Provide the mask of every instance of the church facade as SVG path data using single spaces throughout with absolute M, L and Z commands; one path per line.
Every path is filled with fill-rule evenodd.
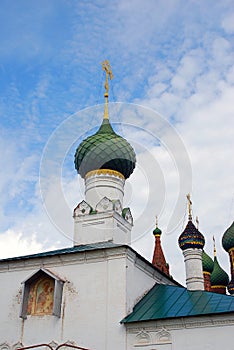
M 124 184 L 135 168 L 136 156 L 132 146 L 123 138 L 115 133 L 109 121 L 108 106 L 109 78 L 113 77 L 109 65 L 106 60 L 102 65 L 106 74 L 105 89 L 105 105 L 103 122 L 97 132 L 83 141 L 77 148 L 75 156 L 75 168 L 85 182 L 85 198 L 74 208 L 74 243 L 72 247 L 36 254 L 0 260 L 1 299 L 0 328 L 0 350 L 22 349 L 32 347 L 56 349 L 61 343 L 67 349 L 73 347 L 91 350 L 192 350 L 209 349 L 216 350 L 233 348 L 234 317 L 233 278 L 234 224 L 229 227 L 223 237 L 223 247 L 230 254 L 231 274 L 231 283 L 226 273 L 221 268 L 215 256 L 214 262 L 204 251 L 205 238 L 194 225 L 191 213 L 191 200 L 188 196 L 189 213 L 187 225 L 179 238 L 179 245 L 183 253 L 186 272 L 186 288 L 182 286 L 171 277 L 160 242 L 161 231 L 157 225 L 153 233 L 155 237 L 155 248 L 152 264 L 131 248 L 131 231 L 133 220 L 130 208 L 123 207 Z M 229 295 L 225 294 L 228 286 Z

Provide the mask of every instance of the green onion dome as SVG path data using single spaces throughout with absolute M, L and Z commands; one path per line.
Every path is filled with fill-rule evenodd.
M 82 178 L 85 178 L 86 174 L 91 171 L 101 169 L 107 169 L 116 171 L 120 173 L 127 179 L 132 173 L 135 167 L 136 161 L 136 155 L 131 145 L 123 138 L 115 133 L 108 119 L 103 119 L 102 124 L 97 132 L 93 135 L 85 139 L 78 147 L 75 154 L 75 159 L 74 161 L 76 170 L 80 174 Z
M 191 248 L 194 248 L 203 249 L 205 242 L 204 236 L 200 233 L 191 220 L 189 220 L 184 230 L 180 236 L 178 242 L 181 249 L 184 250 Z
M 232 276 L 232 280 L 229 282 L 228 287 L 228 291 L 232 296 L 234 293 L 234 280 Z
M 234 221 L 231 226 L 226 230 L 222 238 L 222 244 L 224 249 L 225 249 L 228 253 L 231 248 L 234 248 Z
M 157 226 L 153 231 L 154 236 L 159 235 L 157 236 L 161 236 L 162 232 Z
M 214 258 L 214 266 L 213 271 L 211 274 L 210 278 L 211 286 L 227 286 L 229 282 L 229 278 L 227 273 L 221 268 L 219 264 L 216 255 Z
M 214 267 L 214 263 L 211 257 L 203 250 L 202 255 L 202 260 L 203 272 L 213 273 L 212 272 Z

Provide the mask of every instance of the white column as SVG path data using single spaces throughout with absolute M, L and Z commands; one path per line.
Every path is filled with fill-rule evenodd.
M 204 282 L 202 266 L 202 250 L 200 249 L 194 248 L 190 248 L 183 251 L 185 265 L 186 273 L 186 281 L 187 289 L 192 291 L 195 290 L 204 290 Z
M 102 198 L 106 197 L 111 200 L 115 200 L 120 199 L 121 205 L 123 204 L 124 188 L 125 180 L 122 174 L 121 174 L 116 171 L 103 169 L 101 170 L 93 171 L 87 174 L 85 181 L 85 200 L 91 207 L 95 209 L 96 205 Z

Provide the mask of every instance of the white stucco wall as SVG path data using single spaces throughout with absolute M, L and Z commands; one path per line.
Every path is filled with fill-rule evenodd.
M 132 225 L 126 221 L 123 217 L 114 211 L 108 211 L 103 213 L 98 213 L 94 215 L 87 215 L 76 217 L 74 219 L 74 245 L 89 244 L 100 242 L 104 242 L 111 241 L 117 244 L 129 244 L 131 241 L 131 233 Z
M 152 287 L 159 278 L 160 274 L 129 248 L 124 246 L 116 248 L 104 249 L 79 253 L 39 258 L 2 261 L 0 263 L 0 279 L 2 287 L 0 291 L 1 308 L 0 319 L 0 344 L 9 344 L 11 349 L 15 343 L 21 342 L 24 346 L 41 343 L 49 343 L 53 341 L 60 343 L 72 341 L 79 345 L 90 349 L 101 350 L 113 350 L 126 349 L 126 337 L 125 326 L 119 323 L 126 315 L 142 294 Z M 42 267 L 49 270 L 67 281 L 64 286 L 61 317 L 49 316 L 28 316 L 26 320 L 19 318 L 22 286 L 21 282 Z
M 103 249 L 79 253 L 53 256 L 49 257 L 2 261 L 0 263 L 0 279 L 1 283 L 0 298 L 1 302 L 0 325 L 0 349 L 14 349 L 14 344 L 21 343 L 25 346 L 34 344 L 55 342 L 59 344 L 69 341 L 85 348 L 99 350 L 144 350 L 148 349 L 153 350 L 209 350 L 232 349 L 232 340 L 234 329 L 234 314 L 205 317 L 196 317 L 148 322 L 143 322 L 125 325 L 119 323 L 132 309 L 136 302 L 156 283 L 174 283 L 162 275 L 153 267 L 131 249 L 124 246 L 115 248 Z M 60 318 L 53 316 L 28 316 L 26 320 L 19 318 L 21 297 L 21 282 L 42 267 L 65 279 L 62 304 L 62 313 Z
M 151 289 L 155 283 L 166 284 L 175 284 L 171 280 L 155 269 L 152 265 L 147 263 L 137 255 L 130 250 L 127 259 L 127 273 L 126 277 L 127 281 L 126 286 L 126 290 L 127 314 L 132 313 L 133 308 L 138 301 L 143 297 L 143 295 Z

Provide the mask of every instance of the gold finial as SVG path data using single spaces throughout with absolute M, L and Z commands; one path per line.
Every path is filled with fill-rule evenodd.
M 197 215 L 196 218 L 197 229 L 199 229 L 199 220 Z
M 186 194 L 188 195 L 186 196 L 188 201 L 188 219 L 191 220 L 192 220 L 192 203 L 191 199 L 190 194 Z
M 158 216 L 156 214 L 156 228 L 158 228 Z
M 109 87 L 109 83 L 108 79 L 112 80 L 113 78 L 113 76 L 110 64 L 108 60 L 106 60 L 102 62 L 102 68 L 105 72 L 106 74 L 104 88 L 105 86 L 105 94 L 104 92 L 105 102 L 104 115 L 104 119 L 108 119 L 108 105 Z
M 214 251 L 214 257 L 216 257 L 216 247 L 215 238 L 213 235 L 213 239 Z

